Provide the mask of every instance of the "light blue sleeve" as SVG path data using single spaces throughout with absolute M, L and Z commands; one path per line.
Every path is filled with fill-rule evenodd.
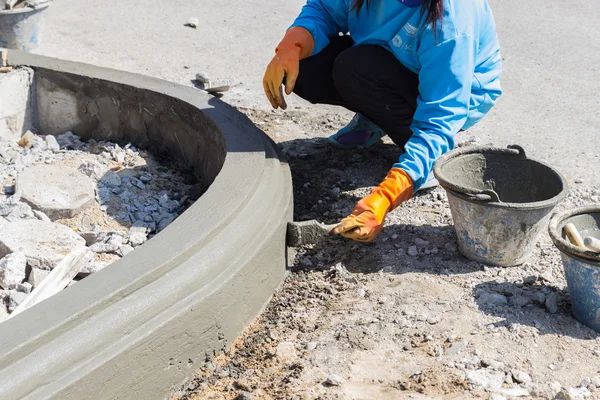
M 348 30 L 349 0 L 308 0 L 302 9 L 300 14 L 296 19 L 291 27 L 300 27 L 304 28 L 310 32 L 315 42 L 315 47 L 312 54 L 316 54 L 323 50 L 329 43 L 330 38 L 336 36 L 341 32 L 345 34 Z
M 429 48 L 418 54 L 422 67 L 419 73 L 419 96 L 417 100 L 417 106 L 412 125 L 413 135 L 405 146 L 405 152 L 394 167 L 403 169 L 412 179 L 416 190 L 424 184 L 437 158 L 454 148 L 454 136 L 464 125 L 468 117 L 472 83 L 474 76 L 474 68 L 477 50 L 477 41 L 467 35 L 460 35 Z

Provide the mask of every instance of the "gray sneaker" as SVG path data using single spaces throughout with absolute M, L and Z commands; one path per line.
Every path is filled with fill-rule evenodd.
M 438 186 L 440 184 L 439 183 L 432 173 L 430 173 L 426 181 L 418 190 L 419 191 L 430 189 Z

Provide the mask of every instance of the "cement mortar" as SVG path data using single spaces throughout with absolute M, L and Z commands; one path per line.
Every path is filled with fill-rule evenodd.
M 3 346 L 0 350 L 0 398 L 48 399 L 134 398 L 161 399 L 192 375 L 196 365 L 217 352 L 226 350 L 243 329 L 262 309 L 285 274 L 285 231 L 292 212 L 291 178 L 288 167 L 280 161 L 270 140 L 245 117 L 223 102 L 186 88 L 150 78 L 9 51 L 10 63 L 31 66 L 36 74 L 40 129 L 57 134 L 70 129 L 85 138 L 123 140 L 167 151 L 195 169 L 197 175 L 211 186 L 201 198 L 161 233 L 133 253 L 0 325 Z

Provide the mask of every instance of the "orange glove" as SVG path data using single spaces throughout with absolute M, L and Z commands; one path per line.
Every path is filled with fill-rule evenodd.
M 267 67 L 263 81 L 264 91 L 272 106 L 276 109 L 280 106 L 283 110 L 287 108 L 282 89 L 282 84 L 285 83 L 285 91 L 288 96 L 292 93 L 295 83 L 299 73 L 299 61 L 311 55 L 314 49 L 314 40 L 312 36 L 306 29 L 299 27 L 292 27 L 286 33 L 284 37 L 276 49 L 276 55 Z
M 332 232 L 360 242 L 372 242 L 383 229 L 383 223 L 386 215 L 400 204 L 412 197 L 414 190 L 412 179 L 403 170 L 396 168 L 392 168 L 389 172 L 385 180 L 367 196 L 358 202 L 350 216 L 342 220 L 340 224 Z

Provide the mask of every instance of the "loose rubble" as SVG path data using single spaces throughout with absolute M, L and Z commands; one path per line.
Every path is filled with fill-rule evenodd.
M 570 301 L 560 255 L 546 234 L 542 235 L 529 261 L 515 268 L 491 267 L 467 260 L 459 253 L 445 192 L 437 187 L 419 194 L 390 214 L 383 232 L 373 244 L 360 244 L 337 237 L 327 237 L 314 245 L 298 248 L 290 274 L 260 317 L 240 336 L 229 351 L 200 360 L 196 376 L 176 392 L 171 399 L 402 399 L 406 398 L 491 399 L 600 399 L 600 334 L 580 324 L 570 313 Z M 385 137 L 383 145 L 364 150 L 342 151 L 329 147 L 325 137 L 343 126 L 351 115 L 324 115 L 315 117 L 296 111 L 265 113 L 254 110 L 242 110 L 278 143 L 291 168 L 294 187 L 294 221 L 315 219 L 332 224 L 349 214 L 356 202 L 381 180 L 398 157 L 398 149 Z M 582 185 L 571 188 L 571 195 L 560 205 L 560 209 L 598 202 L 599 190 Z M 287 349 L 295 348 L 295 356 L 291 362 L 275 355 L 281 343 Z M 477 138 L 461 132 L 456 139 L 459 147 L 479 143 Z
M 55 266 L 71 252 L 87 246 L 95 253 L 94 259 L 79 271 L 78 280 L 103 269 L 115 261 L 129 254 L 168 226 L 203 193 L 205 186 L 186 169 L 167 159 L 160 159 L 130 144 L 123 146 L 110 142 L 85 141 L 70 131 L 57 137 L 37 135 L 29 131 L 17 141 L 0 138 L 0 322 L 6 318 L 46 277 Z

